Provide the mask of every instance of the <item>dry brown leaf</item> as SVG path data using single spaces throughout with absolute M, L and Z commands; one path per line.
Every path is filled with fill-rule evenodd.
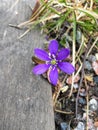
M 85 75 L 85 79 L 91 82 L 93 81 L 93 79 L 92 75 Z
M 41 1 L 37 0 L 34 8 L 32 12 L 32 13 L 36 12 L 36 11 L 40 6 L 40 2 Z
M 38 58 L 34 56 L 32 56 L 32 61 L 38 64 L 44 64 L 46 62 L 44 61 L 43 61 Z
M 98 75 L 98 61 L 94 61 L 92 64 L 92 66 L 96 74 Z
M 67 78 L 66 83 L 68 84 L 72 84 L 72 76 L 71 76 Z M 75 83 L 76 83 L 80 80 L 80 76 L 79 75 L 75 77 L 74 82 Z

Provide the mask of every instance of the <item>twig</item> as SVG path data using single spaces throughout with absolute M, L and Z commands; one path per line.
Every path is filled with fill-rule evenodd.
M 60 80 L 57 87 L 57 89 L 58 87 L 57 92 L 54 93 L 53 98 L 54 103 L 54 107 L 55 109 L 55 105 L 56 103 L 58 98 L 61 91 L 61 87 L 62 87 L 65 81 L 67 76 L 66 75 L 61 83 Z
M 92 10 L 93 6 L 93 0 L 91 0 L 90 5 L 90 10 Z
M 85 58 L 82 65 L 82 69 L 81 72 L 82 70 L 81 78 L 78 91 L 76 99 L 76 118 L 77 120 L 78 109 L 77 111 L 78 107 L 78 104 L 79 94 L 81 87 L 84 75 L 84 63 L 86 58 L 84 57 Z
M 17 29 L 22 29 L 19 27 L 17 26 L 19 25 L 9 24 L 10 27 L 13 27 Z
M 61 113 L 64 114 L 74 114 L 74 112 L 69 112 L 63 111 L 56 109 L 55 108 L 55 112 Z
M 22 35 L 17 38 L 20 39 L 26 35 L 31 29 L 27 29 Z
M 19 25 L 16 26 L 20 27 L 25 26 L 34 21 L 41 13 L 43 11 L 44 5 L 40 5 L 42 6 L 39 6 L 37 10 L 33 13 L 30 19 L 30 20 L 27 21 L 19 24 Z
M 88 48 L 86 50 L 84 57 L 83 64 L 82 64 L 81 77 L 79 87 L 76 99 L 76 118 L 77 120 L 78 109 L 78 105 L 79 93 L 81 88 L 84 75 L 84 69 L 85 59 L 86 61 L 88 51 L 90 47 L 90 44 L 92 40 L 92 39 L 91 37 L 88 43 Z
M 95 45 L 94 47 L 98 50 L 98 47 Z
M 81 44 L 76 54 L 77 59 L 76 60 L 76 64 L 78 60 L 80 56 L 79 52 L 80 53 L 82 48 L 84 45 L 84 35 L 82 34 Z
M 47 20 L 56 19 L 54 18 L 59 18 L 60 16 L 60 14 L 67 12 L 66 11 L 66 9 L 62 10 L 59 14 L 59 15 L 57 14 L 52 14 L 49 16 L 43 19 L 43 21 L 39 19 L 40 22 L 46 22 Z M 30 20 L 32 19 L 28 20 L 31 22 L 26 23 L 27 25 L 31 25 L 36 21 L 34 20 Z M 25 24 L 24 22 L 22 26 L 25 25 Z M 20 25 L 19 26 L 20 28 Z
M 77 72 L 74 76 L 74 79 L 77 77 L 82 68 L 82 62 Z
M 63 80 L 62 83 L 63 85 L 66 80 L 67 76 L 68 75 L 66 75 Z
M 87 54 L 87 58 L 88 56 L 92 50 L 98 40 L 98 36 L 95 41 L 93 43 Z
M 81 12 L 79 16 L 77 16 L 77 20 L 78 20 L 82 17 L 86 15 L 85 13 Z M 84 7 L 84 9 L 86 9 L 88 5 L 87 2 Z
M 58 84 L 56 88 L 58 89 L 56 90 L 55 91 L 53 97 L 53 101 L 54 107 L 55 109 L 55 105 L 59 96 L 61 89 L 62 85 L 60 81 L 58 81 Z
M 86 79 L 84 77 L 84 81 L 86 88 L 87 97 L 86 98 L 87 104 L 86 117 L 86 130 L 88 130 L 88 125 L 89 113 L 89 107 L 88 103 L 89 99 L 88 92 L 88 87 Z
M 8 11 L 13 9 L 17 4 L 19 1 L 20 0 L 16 0 L 12 6 L 8 9 Z

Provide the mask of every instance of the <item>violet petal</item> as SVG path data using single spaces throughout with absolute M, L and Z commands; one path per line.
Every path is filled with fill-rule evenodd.
M 67 62 L 60 62 L 59 64 L 58 62 L 58 67 L 64 72 L 68 74 L 72 74 L 75 70 L 74 66 L 71 64 Z
M 46 64 L 40 64 L 36 66 L 32 69 L 32 71 L 33 73 L 39 75 L 37 74 L 42 74 L 47 71 L 50 66 L 48 63 L 48 65 Z
M 57 60 L 63 60 L 68 57 L 69 53 L 70 55 L 70 50 L 66 48 L 62 48 L 64 49 L 61 49 L 59 53 L 58 52 Z
M 51 54 L 56 54 L 58 50 L 58 47 L 59 45 L 57 40 L 51 40 L 49 46 L 49 50 Z
M 47 52 L 41 49 L 36 48 L 34 51 L 35 55 L 40 59 L 45 61 L 48 60 L 49 60 L 49 56 Z
M 55 85 L 56 86 L 58 79 L 58 73 L 57 68 L 53 68 L 50 70 L 49 77 L 51 84 Z

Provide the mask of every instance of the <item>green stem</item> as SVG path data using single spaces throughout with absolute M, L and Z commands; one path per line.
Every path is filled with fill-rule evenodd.
M 73 41 L 72 54 L 73 64 L 75 67 L 75 59 L 76 45 L 76 16 L 74 11 L 73 16 L 74 16 L 73 21 Z M 69 98 L 72 94 L 74 81 L 74 72 L 72 76 L 72 81 L 71 90 L 69 96 Z

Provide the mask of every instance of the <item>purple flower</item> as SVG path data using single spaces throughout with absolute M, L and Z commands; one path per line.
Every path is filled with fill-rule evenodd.
M 71 64 L 67 62 L 62 61 L 67 58 L 70 53 L 70 50 L 68 48 L 64 48 L 59 51 L 58 50 L 59 45 L 57 41 L 55 40 L 51 40 L 49 46 L 49 53 L 48 53 L 45 51 L 41 49 L 38 49 L 38 48 L 34 50 L 35 55 L 40 59 L 46 62 L 44 63 L 46 64 L 40 64 L 34 67 L 32 71 L 33 71 L 33 73 L 38 75 L 41 74 L 42 74 L 48 70 L 50 70 L 49 73 L 49 78 L 50 82 L 54 85 L 57 85 L 58 77 L 58 68 L 64 72 L 68 74 L 72 74 L 75 70 L 75 69 L 72 64 Z

